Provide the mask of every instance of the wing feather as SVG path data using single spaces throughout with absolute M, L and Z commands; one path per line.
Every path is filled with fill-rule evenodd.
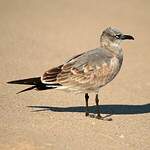
M 64 64 L 57 67 L 51 69 L 44 73 L 45 74 L 41 77 L 41 81 L 44 83 L 51 84 L 58 84 L 56 83 L 63 85 L 63 87 L 68 87 L 68 88 L 73 90 L 75 89 L 79 90 L 86 89 L 94 89 L 104 85 L 109 79 L 108 75 L 109 76 L 111 72 L 110 64 L 111 56 L 112 58 L 111 54 L 107 53 L 104 54 L 104 52 L 99 50 L 100 49 L 95 49 L 95 50 L 80 54 L 72 58 Z
M 61 72 L 61 67 L 64 65 L 60 65 L 60 66 L 53 68 L 45 72 L 41 78 L 41 81 L 44 83 L 49 83 L 47 84 L 56 83 L 57 79 L 57 75 Z

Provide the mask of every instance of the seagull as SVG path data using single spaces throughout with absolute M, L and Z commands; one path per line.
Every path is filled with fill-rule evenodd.
M 99 106 L 99 98 L 98 94 L 100 90 L 100 88 L 104 86 L 114 79 L 120 70 L 123 60 L 123 51 L 120 45 L 122 40 L 134 40 L 134 36 L 124 34 L 117 29 L 116 28 L 108 27 L 102 33 L 100 37 L 100 45 L 99 47 L 82 53 L 73 57 L 64 63 L 56 67 L 50 69 L 44 73 L 41 77 L 37 77 L 31 78 L 12 81 L 7 82 L 7 83 L 12 84 L 23 84 L 32 85 L 32 86 L 17 93 L 21 93 L 30 90 L 35 89 L 39 91 L 44 90 L 51 89 L 55 89 L 64 90 L 68 92 L 80 93 L 84 93 L 85 95 L 86 108 L 85 112 L 85 116 L 90 116 L 88 107 L 89 93 L 95 93 L 95 97 L 96 109 L 97 113 L 96 118 L 104 120 L 104 117 L 101 116 Z

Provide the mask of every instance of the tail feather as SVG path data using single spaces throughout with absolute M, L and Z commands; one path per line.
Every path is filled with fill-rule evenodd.
M 40 77 L 34 77 L 36 78 L 32 78 L 17 80 L 6 82 L 9 84 L 21 84 L 32 85 L 36 85 L 41 83 Z
M 36 78 L 32 78 L 17 80 L 6 82 L 9 84 L 19 84 L 30 85 L 34 85 L 30 87 L 20 91 L 15 94 L 17 94 L 27 91 L 34 89 L 39 90 L 53 89 L 59 87 L 57 86 L 61 86 L 62 85 L 57 83 L 53 84 L 45 84 L 41 82 L 41 78 L 39 77 L 34 77 Z
M 36 86 L 32 86 L 32 87 L 27 88 L 16 93 L 16 94 L 20 94 L 20 93 L 28 91 L 36 88 Z

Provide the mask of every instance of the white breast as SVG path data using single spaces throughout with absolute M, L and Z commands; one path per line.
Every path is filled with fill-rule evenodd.
M 121 66 L 119 62 L 119 59 L 117 57 L 113 57 L 111 60 L 110 65 L 111 71 L 110 80 L 112 80 L 116 75 L 119 71 Z

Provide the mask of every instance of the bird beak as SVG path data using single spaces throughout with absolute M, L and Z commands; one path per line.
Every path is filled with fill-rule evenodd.
M 134 37 L 129 35 L 123 35 L 119 38 L 122 40 L 126 40 L 126 39 L 130 40 L 134 40 Z

